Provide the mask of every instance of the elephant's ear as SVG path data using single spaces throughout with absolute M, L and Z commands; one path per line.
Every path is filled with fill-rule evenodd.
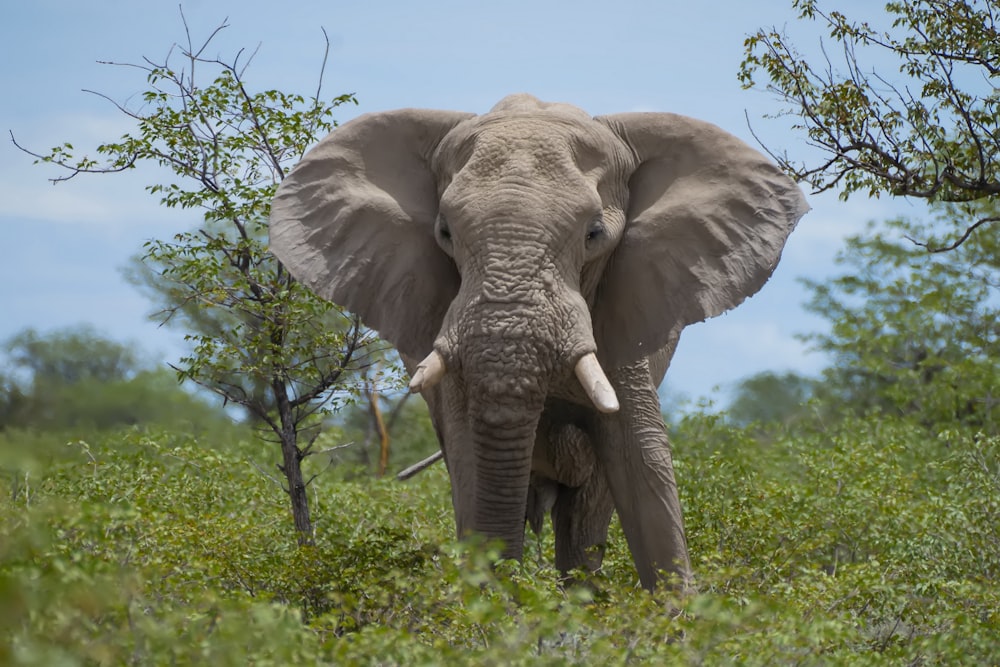
M 757 292 L 770 276 L 778 262 L 786 239 L 800 218 L 809 208 L 798 186 L 761 153 L 714 125 L 672 113 L 629 113 L 599 117 L 635 154 L 638 164 L 629 181 L 629 201 L 624 234 L 599 285 L 593 315 L 596 336 L 602 355 L 614 366 L 658 351 L 686 325 L 720 314 Z
M 432 154 L 444 136 L 472 113 L 406 109 L 364 115 L 335 130 L 312 149 L 280 184 L 272 204 L 270 220 L 270 249 L 293 276 L 321 296 L 359 315 L 362 320 L 405 354 L 421 357 L 429 352 L 445 313 L 459 286 L 459 275 L 451 259 L 437 246 L 433 233 L 439 197 L 430 164 Z

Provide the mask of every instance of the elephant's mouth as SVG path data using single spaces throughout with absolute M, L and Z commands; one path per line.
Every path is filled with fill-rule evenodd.
M 574 366 L 574 373 L 587 396 L 598 411 L 605 413 L 613 413 L 618 411 L 619 403 L 616 395 L 595 354 L 591 352 L 581 357 Z M 447 372 L 447 368 L 444 358 L 437 350 L 433 350 L 424 360 L 419 363 L 409 385 L 410 391 L 418 393 L 431 388 L 440 382 Z

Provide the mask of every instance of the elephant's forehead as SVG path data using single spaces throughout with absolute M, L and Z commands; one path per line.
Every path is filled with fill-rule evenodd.
M 552 114 L 526 114 L 491 118 L 487 115 L 468 138 L 469 158 L 465 165 L 469 176 L 493 180 L 509 176 L 518 176 L 535 179 L 582 180 L 581 163 L 592 164 L 596 156 L 602 155 L 607 149 L 600 145 L 599 137 L 577 122 L 569 122 Z
M 472 175 L 487 178 L 493 178 L 518 174 L 528 177 L 560 176 L 564 177 L 574 170 L 575 166 L 569 143 L 566 138 L 534 123 L 514 122 L 502 128 L 487 129 L 476 137 L 470 159 L 467 165 Z

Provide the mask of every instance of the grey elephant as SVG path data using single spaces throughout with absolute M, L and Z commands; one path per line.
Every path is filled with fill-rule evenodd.
M 544 103 L 529 95 L 508 96 L 485 114 L 409 109 L 363 115 L 331 133 L 305 156 L 279 187 L 271 209 L 270 248 L 291 273 L 315 292 L 355 313 L 397 348 L 429 408 L 449 472 L 458 534 L 476 533 L 504 541 L 503 557 L 521 558 L 526 519 L 535 527 L 551 511 L 558 569 L 599 568 L 613 511 L 617 511 L 642 585 L 652 590 L 665 574 L 682 587 L 690 581 L 691 569 L 669 445 L 656 393 L 684 327 L 734 307 L 761 287 L 775 269 L 787 236 L 808 208 L 800 189 L 763 155 L 714 125 L 669 113 L 628 113 L 595 117 L 567 104 Z

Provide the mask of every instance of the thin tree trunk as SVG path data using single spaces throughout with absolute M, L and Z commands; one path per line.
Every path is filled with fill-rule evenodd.
M 286 490 L 290 498 L 294 523 L 298 536 L 298 542 L 300 546 L 313 544 L 313 527 L 311 521 L 306 484 L 302 473 L 301 462 L 304 456 L 297 443 L 298 434 L 292 408 L 287 398 L 285 387 L 279 382 L 275 382 L 275 394 L 281 427 L 280 438 L 284 464 L 279 467 L 284 474 L 287 482 Z
M 298 534 L 298 541 L 300 545 L 308 545 L 313 543 L 313 530 L 311 519 L 306 486 L 302 473 L 301 466 L 302 454 L 296 443 L 296 435 L 294 431 L 290 434 L 282 433 L 282 450 L 284 463 L 282 467 L 288 485 L 287 489 L 291 502 L 294 525 Z
M 393 407 L 387 420 L 385 420 L 386 427 L 386 431 L 391 434 L 393 431 L 393 427 L 397 421 L 401 413 L 403 408 L 407 402 L 414 394 L 412 392 L 406 391 L 400 398 Z

